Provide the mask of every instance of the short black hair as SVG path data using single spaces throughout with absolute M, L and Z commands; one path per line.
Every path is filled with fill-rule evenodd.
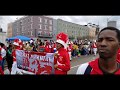
M 2 43 L 0 43 L 0 46 L 2 47 L 6 46 Z
M 108 30 L 115 31 L 117 34 L 117 38 L 120 43 L 120 30 L 114 27 L 106 27 L 102 29 L 101 30 L 98 35 L 97 37 L 99 37 L 100 33 L 103 31 Z

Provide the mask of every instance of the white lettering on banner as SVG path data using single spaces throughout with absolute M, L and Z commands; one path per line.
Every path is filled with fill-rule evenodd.
M 47 53 L 46 55 L 30 54 L 30 53 L 23 50 L 17 50 L 16 52 L 17 64 L 18 68 L 28 71 L 33 72 L 36 74 L 49 74 L 53 73 L 54 67 L 53 68 L 54 64 L 54 57 L 53 53 Z

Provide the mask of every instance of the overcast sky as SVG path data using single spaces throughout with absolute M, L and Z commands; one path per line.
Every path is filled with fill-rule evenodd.
M 84 25 L 88 23 L 90 23 L 95 24 L 100 26 L 100 28 L 106 27 L 107 25 L 107 19 L 108 21 L 112 21 L 116 20 L 117 22 L 117 28 L 119 28 L 120 30 L 120 16 L 111 16 L 113 15 L 107 16 L 103 16 L 105 15 L 101 16 L 96 15 L 98 16 L 93 15 L 95 16 L 90 16 L 86 15 L 82 16 L 76 15 L 78 16 L 60 16 L 62 15 L 58 16 L 54 15 L 56 16 L 49 16 L 55 19 L 59 19 L 57 18 L 62 19 L 66 21 L 72 22 L 77 24 Z M 15 18 L 20 18 L 24 16 L 0 16 L 0 24 L 4 31 L 6 32 L 7 28 L 7 24 L 10 22 L 13 22 L 17 19 Z

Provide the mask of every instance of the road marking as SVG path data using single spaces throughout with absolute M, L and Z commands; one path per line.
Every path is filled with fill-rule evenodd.
M 77 65 L 72 67 L 71 68 L 71 69 L 77 67 L 81 65 Z

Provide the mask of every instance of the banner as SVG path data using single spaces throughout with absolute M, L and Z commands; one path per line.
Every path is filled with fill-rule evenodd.
M 35 74 L 54 74 L 54 66 L 53 68 L 54 64 L 54 57 L 53 53 L 44 53 L 36 52 L 28 51 L 20 50 L 16 50 L 16 54 L 17 64 L 17 68 L 30 72 L 34 73 Z

